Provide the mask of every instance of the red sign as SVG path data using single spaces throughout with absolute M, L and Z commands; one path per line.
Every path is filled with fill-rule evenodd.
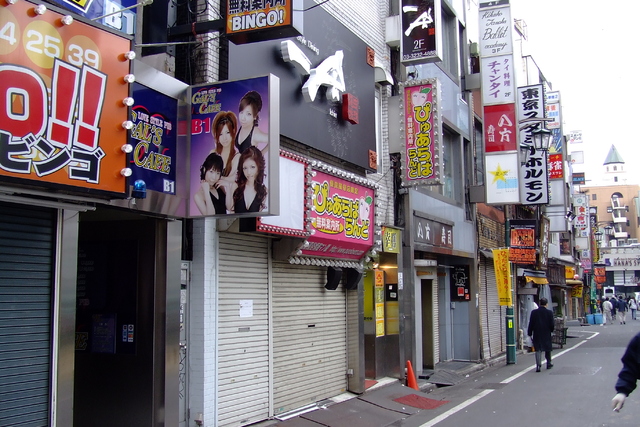
M 123 194 L 126 190 L 126 179 L 120 172 L 126 165 L 126 155 L 120 147 L 128 142 L 127 132 L 122 125 L 128 118 L 128 107 L 123 101 L 129 95 L 129 85 L 123 79 L 130 71 L 130 61 L 123 55 L 131 49 L 130 40 L 81 22 L 63 23 L 64 15 L 46 8 L 43 4 L 37 6 L 27 1 L 19 1 L 14 4 L 3 3 L 0 7 L 0 151 L 0 176 L 36 181 L 38 185 L 50 183 Z
M 562 154 L 549 154 L 548 162 L 549 172 L 549 179 L 564 179 L 563 172 L 563 167 Z
M 484 126 L 485 152 L 497 152 L 517 150 L 517 137 L 518 133 L 517 126 L 516 112 L 514 103 L 484 106 Z
M 357 97 L 352 94 L 344 93 L 342 96 L 342 118 L 347 121 L 353 124 L 358 124 L 359 120 L 359 101 Z
M 370 188 L 315 170 L 315 175 L 312 181 L 313 199 L 313 207 L 311 216 L 312 234 L 307 240 L 308 246 L 302 250 L 302 255 L 357 260 L 361 259 L 373 245 L 374 226 L 373 222 L 374 208 L 374 190 Z

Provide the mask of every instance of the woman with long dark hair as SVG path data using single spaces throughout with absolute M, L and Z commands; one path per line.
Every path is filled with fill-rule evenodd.
M 263 154 L 258 148 L 251 146 L 246 149 L 239 157 L 237 179 L 235 184 L 233 193 L 232 206 L 227 206 L 228 210 L 232 210 L 236 213 L 257 212 L 264 210 L 266 206 L 267 187 L 264 183 L 265 173 L 265 160 Z

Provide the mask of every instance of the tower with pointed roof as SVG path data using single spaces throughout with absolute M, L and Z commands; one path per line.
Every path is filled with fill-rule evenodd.
M 605 171 L 604 180 L 608 185 L 625 184 L 627 180 L 627 176 L 625 168 L 625 163 L 621 156 L 613 144 L 603 164 Z

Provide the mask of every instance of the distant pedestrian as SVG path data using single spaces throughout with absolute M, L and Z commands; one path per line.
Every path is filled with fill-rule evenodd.
M 628 301 L 630 311 L 632 320 L 636 320 L 637 303 L 634 297 L 630 297 Z
M 612 318 L 612 308 L 613 310 L 612 304 L 608 297 L 607 296 L 603 302 L 603 325 L 606 325 L 608 321 L 611 325 L 613 321 Z
M 553 366 L 551 357 L 552 345 L 551 335 L 554 330 L 555 325 L 553 312 L 547 309 L 548 299 L 541 297 L 539 303 L 540 307 L 531 312 L 528 328 L 528 335 L 531 339 L 535 348 L 536 372 L 540 372 L 542 352 L 544 351 L 545 355 L 547 369 L 551 369 Z
M 622 295 L 620 295 L 618 299 L 617 309 L 618 315 L 618 319 L 620 323 L 621 324 L 626 324 L 626 315 L 628 308 L 627 303 Z
M 613 295 L 610 299 L 612 306 L 611 314 L 613 319 L 616 319 L 617 313 L 617 299 Z
M 619 411 L 623 406 L 626 398 L 636 387 L 638 378 L 640 380 L 640 332 L 631 339 L 621 360 L 623 365 L 621 370 L 618 375 L 618 379 L 615 385 L 617 393 L 612 400 L 612 407 L 614 411 Z

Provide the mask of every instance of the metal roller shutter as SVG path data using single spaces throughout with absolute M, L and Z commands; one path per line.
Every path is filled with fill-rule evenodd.
M 55 211 L 35 208 L 27 208 L 17 205 L 0 203 L 0 426 L 49 426 L 49 416 L 51 361 L 52 294 L 54 279 Z
M 219 426 L 240 426 L 263 420 L 269 417 L 269 332 L 268 277 L 268 239 L 239 234 L 219 233 L 218 348 L 218 400 Z
M 272 292 L 273 298 L 274 406 L 275 414 L 283 413 L 338 394 L 347 389 L 347 377 L 346 296 L 342 286 L 332 292 L 323 288 L 326 281 L 326 267 L 300 266 L 274 262 Z
M 482 256 L 480 264 L 480 279 L 482 287 L 481 292 L 481 321 L 483 328 L 483 355 L 485 359 L 495 357 L 506 352 L 506 346 L 504 324 L 504 318 L 506 315 L 506 309 L 499 305 L 499 300 L 497 290 L 495 273 L 493 265 L 493 260 Z

